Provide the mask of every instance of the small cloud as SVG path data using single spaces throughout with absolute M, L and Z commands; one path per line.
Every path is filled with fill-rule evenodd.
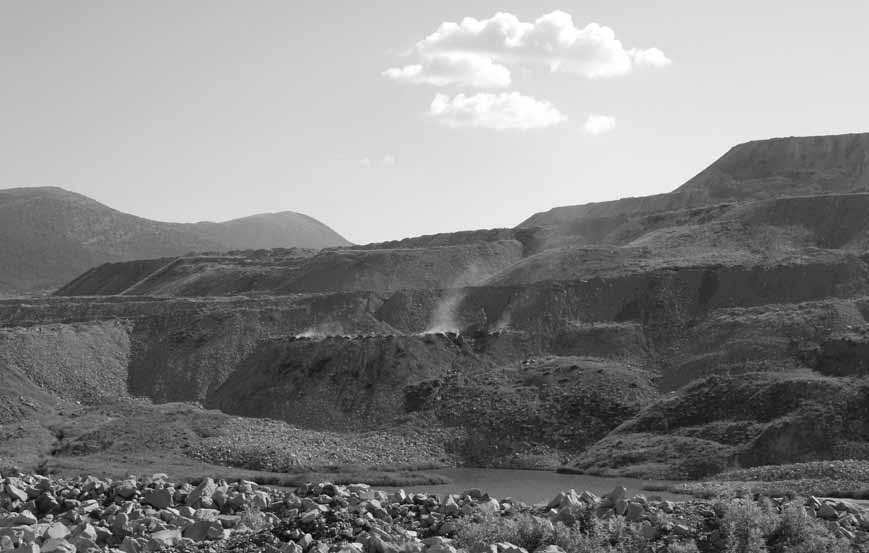
M 368 157 L 364 157 L 359 162 L 361 166 L 367 168 L 371 166 L 371 162 L 369 158 Z
M 501 65 L 495 63 L 488 57 L 470 54 L 459 55 L 443 54 L 424 59 L 420 64 L 409 65 L 399 68 L 390 68 L 382 73 L 385 77 L 397 81 L 415 84 L 426 84 L 442 87 L 450 85 L 462 85 L 477 88 L 503 88 L 511 85 L 511 74 L 509 69 Z
M 648 49 L 634 49 L 629 52 L 632 59 L 637 66 L 647 68 L 659 68 L 668 66 L 672 64 L 672 62 L 662 51 L 657 48 L 652 48 Z
M 551 103 L 515 92 L 497 94 L 481 93 L 471 96 L 461 94 L 451 97 L 445 94 L 437 94 L 429 107 L 428 116 L 441 125 L 452 128 L 483 128 L 497 130 L 526 130 L 547 128 L 567 120 Z
M 614 117 L 605 115 L 590 114 L 583 125 L 585 132 L 591 135 L 600 135 L 614 130 L 616 126 L 616 121 Z
M 392 154 L 388 154 L 384 156 L 382 161 L 382 165 L 386 167 L 391 167 L 396 165 L 396 159 Z

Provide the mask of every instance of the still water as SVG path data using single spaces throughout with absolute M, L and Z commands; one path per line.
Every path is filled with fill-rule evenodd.
M 659 481 L 624 478 L 612 478 L 583 475 L 561 474 L 549 471 L 468 468 L 450 468 L 452 469 L 430 470 L 425 472 L 442 475 L 450 479 L 452 483 L 443 485 L 415 485 L 401 487 L 408 492 L 420 492 L 440 494 L 459 493 L 471 488 L 478 488 L 493 497 L 500 499 L 508 497 L 528 503 L 548 502 L 560 491 L 573 488 L 579 492 L 586 490 L 599 495 L 606 494 L 618 486 L 627 487 L 629 496 L 642 493 L 648 497 L 655 496 L 674 500 L 685 499 L 685 496 L 670 493 L 643 491 L 642 486 L 649 484 L 659 484 Z M 377 487 L 379 489 L 398 489 Z

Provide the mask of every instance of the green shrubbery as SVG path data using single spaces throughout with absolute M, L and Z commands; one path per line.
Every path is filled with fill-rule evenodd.
M 807 512 L 800 499 L 779 506 L 765 498 L 758 501 L 743 499 L 722 500 L 714 505 L 715 523 L 692 536 L 667 535 L 664 540 L 653 542 L 642 536 L 638 523 L 629 523 L 622 517 L 600 519 L 590 510 L 571 526 L 528 513 L 505 516 L 466 517 L 456 520 L 455 545 L 472 553 L 487 551 L 491 544 L 506 542 L 522 547 L 531 552 L 548 545 L 557 545 L 568 553 L 648 553 L 652 552 L 681 553 L 765 553 L 852 553 L 856 551 L 848 540 L 837 537 L 823 522 Z
M 623 518 L 618 517 L 604 521 L 591 517 L 572 526 L 568 526 L 560 522 L 552 523 L 547 519 L 524 513 L 511 517 L 497 517 L 489 516 L 476 519 L 464 518 L 457 521 L 456 545 L 472 552 L 485 550 L 491 543 L 508 542 L 526 549 L 530 552 L 548 545 L 557 545 L 569 553 L 641 553 L 649 550 L 649 542 L 637 533 L 635 528 L 625 523 Z M 686 550 L 680 553 L 691 553 Z
M 798 500 L 787 503 L 778 511 L 767 498 L 757 502 L 748 500 L 732 500 L 718 503 L 716 508 L 722 512 L 720 531 L 726 553 L 847 553 L 852 551 L 850 543 L 846 540 L 837 537 L 820 521 L 807 513 L 802 501 Z

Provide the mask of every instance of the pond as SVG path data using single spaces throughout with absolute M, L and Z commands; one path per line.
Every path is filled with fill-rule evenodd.
M 658 481 L 626 478 L 614 478 L 572 474 L 564 474 L 548 471 L 473 468 L 451 468 L 449 469 L 430 470 L 426 472 L 445 476 L 451 480 L 451 484 L 437 485 L 414 485 L 401 487 L 408 492 L 431 493 L 441 495 L 452 493 L 460 493 L 471 488 L 477 488 L 493 497 L 500 499 L 508 497 L 528 503 L 536 503 L 547 502 L 561 491 L 573 488 L 578 492 L 587 491 L 600 495 L 608 493 L 618 486 L 627 487 L 629 497 L 641 493 L 648 497 L 655 496 L 673 500 L 685 500 L 686 496 L 664 492 L 649 492 L 642 489 L 644 485 L 662 483 Z M 376 487 L 380 489 L 399 489 Z

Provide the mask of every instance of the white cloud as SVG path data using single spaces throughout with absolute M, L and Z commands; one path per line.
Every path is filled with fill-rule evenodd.
M 444 86 L 450 84 L 463 84 L 483 88 L 509 85 L 509 65 L 528 66 L 546 66 L 550 71 L 581 74 L 588 78 L 612 77 L 629 73 L 634 66 L 661 67 L 669 64 L 670 60 L 657 48 L 626 50 L 611 28 L 592 22 L 582 28 L 576 27 L 570 14 L 562 11 L 554 11 L 539 17 L 535 22 L 523 22 L 513 14 L 501 12 L 488 19 L 480 20 L 468 17 L 459 23 L 445 22 L 433 33 L 415 45 L 412 52 L 420 58 L 420 64 L 386 70 L 383 75 L 393 79 Z
M 382 163 L 382 165 L 387 167 L 391 167 L 396 165 L 396 159 L 393 155 L 389 154 L 383 156 Z
M 360 165 L 367 168 L 371 166 L 371 162 L 369 158 L 367 157 L 365 157 L 360 160 Z
M 665 67 L 671 64 L 672 62 L 662 51 L 657 48 L 651 48 L 642 50 L 635 49 L 630 52 L 630 54 L 635 64 L 640 67 L 645 67 L 654 68 Z
M 481 93 L 471 96 L 460 94 L 453 97 L 443 94 L 437 94 L 430 106 L 428 116 L 440 124 L 452 128 L 468 127 L 501 130 L 515 129 L 520 130 L 539 129 L 557 125 L 567 118 L 548 102 L 514 92 L 497 94 Z
M 496 64 L 490 58 L 471 54 L 465 55 L 442 54 L 423 59 L 422 63 L 387 69 L 382 74 L 389 79 L 416 84 L 428 84 L 440 87 L 451 85 L 463 85 L 478 88 L 502 88 L 511 85 L 511 75 L 510 70 L 502 65 Z
M 587 118 L 583 126 L 584 129 L 588 134 L 595 135 L 603 134 L 614 130 L 616 125 L 616 121 L 614 117 L 605 115 L 591 114 Z

